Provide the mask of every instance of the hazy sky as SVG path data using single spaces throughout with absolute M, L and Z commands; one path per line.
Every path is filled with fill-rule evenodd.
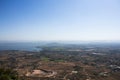
M 30 41 L 49 40 L 120 40 L 120 0 L 0 0 L 0 41 Z

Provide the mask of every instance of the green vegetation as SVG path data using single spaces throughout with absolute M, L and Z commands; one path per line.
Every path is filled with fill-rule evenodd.
M 0 80 L 19 80 L 18 77 L 18 76 L 17 72 L 11 69 L 0 68 Z
M 41 60 L 44 61 L 50 61 L 50 59 L 46 57 L 42 57 Z

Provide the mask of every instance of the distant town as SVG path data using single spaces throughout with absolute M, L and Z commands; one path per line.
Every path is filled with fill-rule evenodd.
M 37 46 L 35 47 L 42 50 L 36 51 L 32 51 L 12 50 L 1 50 L 0 53 L 0 70 L 9 69 L 18 73 L 18 80 L 119 80 L 120 78 L 120 44 L 96 44 L 66 44 L 54 43 L 50 43 L 50 44 L 39 46 Z M 1 71 L 0 74 L 2 74 Z

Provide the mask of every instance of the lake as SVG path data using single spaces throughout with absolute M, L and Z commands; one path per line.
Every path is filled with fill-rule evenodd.
M 40 46 L 46 44 L 42 42 L 0 42 L 0 50 L 17 50 L 30 51 L 37 51 L 41 50 L 41 48 L 37 48 L 35 47 Z

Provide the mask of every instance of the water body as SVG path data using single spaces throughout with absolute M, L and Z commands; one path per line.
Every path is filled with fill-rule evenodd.
M 59 45 L 70 44 L 83 45 L 92 46 L 96 46 L 94 45 L 101 47 L 99 46 L 105 47 L 105 46 L 109 47 L 120 48 L 120 42 L 113 42 L 115 43 L 111 42 L 110 43 L 106 42 L 90 42 L 92 43 L 88 42 L 90 43 L 86 42 L 80 42 L 82 43 L 78 42 L 74 42 L 74 43 L 69 41 L 67 42 L 0 42 L 0 50 L 15 50 L 30 51 L 39 51 L 43 49 L 40 48 L 36 48 L 39 46 L 43 46 L 45 45 L 50 46 Z
M 46 43 L 38 42 L 0 42 L 0 50 L 16 50 L 29 51 L 40 51 L 42 49 L 40 48 L 36 48 L 37 46 L 44 45 Z

